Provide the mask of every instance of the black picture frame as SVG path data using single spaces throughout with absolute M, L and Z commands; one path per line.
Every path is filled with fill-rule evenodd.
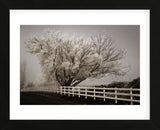
M 1 65 L 1 81 L 0 100 L 1 104 L 0 109 L 0 130 L 19 129 L 67 129 L 94 129 L 92 128 L 99 129 L 123 129 L 123 130 L 127 129 L 132 130 L 151 129 L 156 130 L 160 129 L 160 124 L 159 126 L 160 118 L 160 111 L 159 113 L 160 108 L 159 101 L 160 97 L 159 90 L 160 90 L 158 85 L 159 75 L 159 50 L 160 49 L 158 45 L 159 39 L 159 21 L 160 23 L 159 16 L 159 7 L 158 0 L 144 0 L 140 1 L 136 0 L 132 1 L 128 1 L 124 0 L 120 1 L 83 1 L 85 0 L 77 1 L 64 1 L 60 0 L 56 1 L 49 0 L 45 0 L 45 2 L 41 0 L 37 1 L 38 0 L 18 0 L 14 1 L 8 0 L 0 0 L 0 10 L 1 18 L 0 22 L 1 30 L 1 48 L 1 60 L 2 58 Z M 150 11 L 150 53 L 150 65 L 152 68 L 150 72 L 150 92 L 151 96 L 150 103 L 150 120 L 9 120 L 9 88 L 10 82 L 9 84 L 10 79 L 9 74 L 10 70 L 9 68 L 10 64 L 9 37 L 9 9 L 88 9 L 98 9 L 96 10 L 103 9 L 149 9 Z

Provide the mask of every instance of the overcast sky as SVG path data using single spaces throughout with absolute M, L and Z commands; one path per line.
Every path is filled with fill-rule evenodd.
M 99 79 L 86 79 L 88 80 L 82 82 L 81 84 L 93 84 L 91 85 L 98 84 L 107 84 L 116 81 L 129 81 L 136 78 L 140 76 L 140 29 L 139 25 L 21 25 L 20 30 L 20 40 L 21 44 L 20 49 L 20 57 L 21 63 L 25 60 L 27 64 L 26 69 L 26 74 L 27 82 L 31 82 L 39 79 L 43 80 L 41 71 L 41 67 L 38 60 L 36 56 L 28 53 L 26 50 L 24 43 L 29 38 L 36 33 L 41 33 L 48 29 L 53 30 L 57 30 L 65 33 L 69 33 L 71 35 L 76 33 L 79 35 L 83 35 L 84 37 L 88 37 L 88 36 L 97 34 L 102 33 L 106 33 L 113 38 L 114 42 L 118 48 L 122 49 L 126 49 L 127 52 L 125 57 L 122 61 L 121 59 L 123 65 L 125 66 L 129 66 L 130 70 L 126 75 L 122 77 L 122 76 L 118 77 L 110 76 Z

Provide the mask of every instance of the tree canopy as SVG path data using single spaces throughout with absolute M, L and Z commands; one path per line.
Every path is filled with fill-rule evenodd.
M 126 73 L 123 69 L 121 65 L 120 60 L 124 57 L 125 53 L 125 51 L 116 48 L 111 37 L 109 37 L 105 34 L 101 34 L 96 36 L 92 36 L 88 38 L 84 38 L 76 36 L 71 36 L 73 37 L 66 36 L 61 33 L 57 31 L 47 31 L 49 32 L 38 35 L 33 36 L 27 41 L 26 42 L 26 48 L 27 46 L 29 52 L 37 55 L 41 65 L 43 73 L 45 74 L 46 80 L 51 81 L 56 80 L 54 81 L 58 81 L 59 84 L 63 86 L 70 86 L 70 85 L 74 86 L 78 84 L 84 80 L 90 77 L 94 77 L 96 78 L 105 76 L 109 74 L 119 75 L 123 75 Z

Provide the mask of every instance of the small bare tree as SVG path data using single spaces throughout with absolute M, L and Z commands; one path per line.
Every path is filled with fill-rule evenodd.
M 24 88 L 26 83 L 26 61 L 22 61 L 24 62 L 20 64 L 20 89 Z
M 60 85 L 65 86 L 71 86 L 69 85 L 75 86 L 86 79 L 90 77 L 101 77 L 105 76 L 109 74 L 120 75 L 124 75 L 125 73 L 119 61 L 124 57 L 125 52 L 121 50 L 118 50 L 113 44 L 113 40 L 105 34 L 91 37 L 87 39 L 82 38 L 72 37 L 73 38 L 63 36 L 62 34 L 56 31 L 50 31 L 48 32 L 38 36 L 34 36 L 27 41 L 26 45 L 30 53 L 36 54 L 38 57 L 43 71 L 46 76 L 46 79 L 49 81 L 53 80 L 57 81 Z

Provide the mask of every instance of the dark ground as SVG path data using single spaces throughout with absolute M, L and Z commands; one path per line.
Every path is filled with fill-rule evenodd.
M 62 95 L 54 93 L 40 92 L 21 92 L 20 95 L 20 104 L 23 105 L 115 105 L 114 100 L 106 99 L 105 103 L 103 100 L 104 99 L 99 99 L 93 100 L 93 98 L 86 97 L 88 98 L 86 100 L 85 97 L 78 98 L 77 96 L 73 97 L 72 96 Z M 118 101 L 118 104 L 116 105 L 130 105 L 130 103 L 128 102 L 122 101 Z

